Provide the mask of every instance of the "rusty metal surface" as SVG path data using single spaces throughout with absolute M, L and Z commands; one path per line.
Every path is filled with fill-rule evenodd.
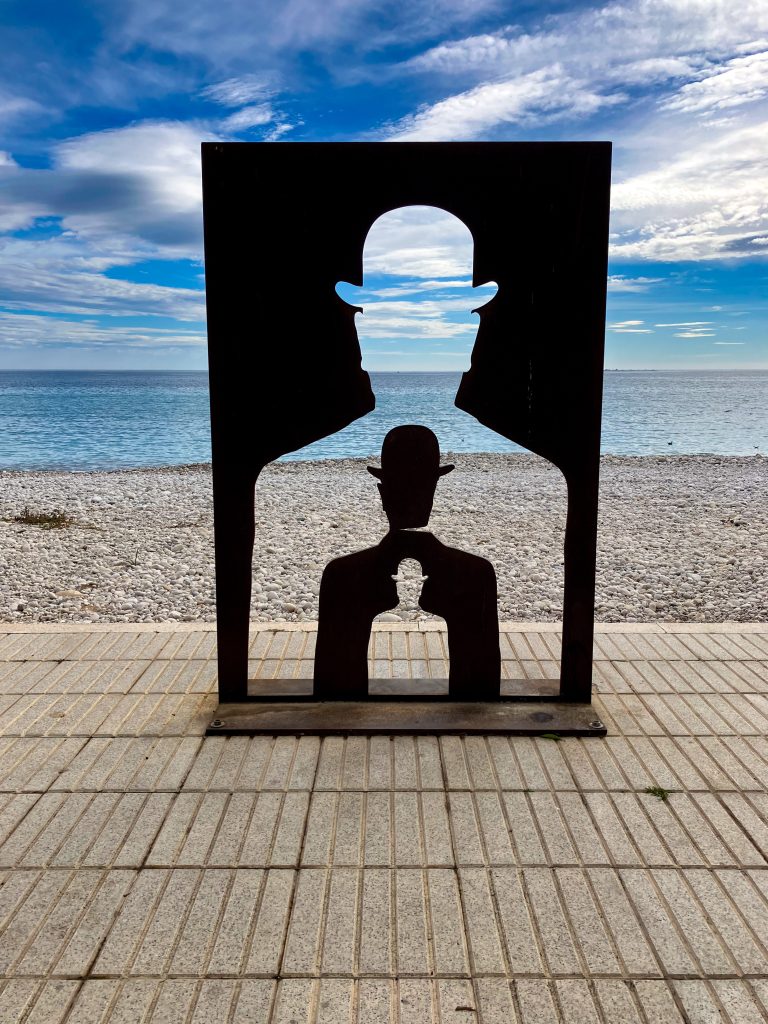
M 468 227 L 474 239 L 474 285 L 495 281 L 499 293 L 483 308 L 469 370 L 462 377 L 455 404 L 494 431 L 554 463 L 566 477 L 569 504 L 565 539 L 561 700 L 586 703 L 591 695 L 592 653 L 611 143 L 205 143 L 202 148 L 214 504 L 220 700 L 241 701 L 247 694 L 248 637 L 254 533 L 254 488 L 266 463 L 337 431 L 375 408 L 370 381 L 362 366 L 353 308 L 337 297 L 337 282 L 363 285 L 363 242 L 375 220 L 388 211 L 411 205 L 434 205 L 454 215 Z M 569 310 L 567 333 L 552 309 Z
M 269 734 L 439 734 L 443 733 L 476 734 L 498 733 L 524 735 L 556 734 L 560 736 L 605 736 L 606 729 L 591 704 L 556 702 L 462 702 L 426 700 L 422 701 L 339 701 L 296 703 L 266 703 L 255 701 L 219 704 L 207 730 L 207 735 L 224 735 L 262 733 Z

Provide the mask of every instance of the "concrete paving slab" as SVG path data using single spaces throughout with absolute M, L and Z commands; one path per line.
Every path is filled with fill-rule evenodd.
M 3 1022 L 335 1022 L 547 1022 L 654 1024 L 768 1021 L 768 627 L 764 624 L 636 624 L 598 627 L 595 645 L 595 702 L 609 727 L 609 737 L 554 740 L 507 735 L 203 736 L 215 699 L 215 633 L 210 625 L 8 627 L 0 635 L 0 1001 Z M 419 679 L 430 662 L 443 675 L 447 651 L 440 623 L 377 627 L 372 653 L 383 675 Z M 315 633 L 307 624 L 265 624 L 253 632 L 251 655 L 254 672 L 286 679 L 310 675 Z M 558 624 L 503 624 L 506 675 L 557 675 L 560 635 Z

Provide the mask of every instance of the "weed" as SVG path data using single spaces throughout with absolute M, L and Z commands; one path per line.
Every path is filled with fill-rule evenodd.
M 644 793 L 657 797 L 661 802 L 666 802 L 673 791 L 659 786 L 649 786 L 644 789 Z
M 540 734 L 539 738 L 549 740 L 556 742 L 559 742 L 562 738 L 558 733 L 551 732 Z
M 73 525 L 74 520 L 61 510 L 55 509 L 49 513 L 34 513 L 27 505 L 23 510 L 21 514 L 13 517 L 13 521 L 25 525 L 37 526 L 43 529 L 54 529 L 67 527 Z

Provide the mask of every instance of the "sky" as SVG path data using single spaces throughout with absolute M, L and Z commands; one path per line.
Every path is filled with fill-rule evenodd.
M 540 0 L 280 0 L 67 0 L 2 0 L 3 48 L 0 64 L 0 369 L 206 369 L 199 146 L 201 141 L 613 141 L 614 147 L 606 357 L 607 368 L 768 368 L 768 4 L 763 0 Z M 366 242 L 364 289 L 338 284 L 341 297 L 365 309 L 357 321 L 366 369 L 466 369 L 478 321 L 471 311 L 490 299 L 494 288 L 471 288 L 471 240 L 465 225 L 443 213 L 423 208 L 394 211 L 375 224 Z M 567 334 L 570 310 L 552 312 Z

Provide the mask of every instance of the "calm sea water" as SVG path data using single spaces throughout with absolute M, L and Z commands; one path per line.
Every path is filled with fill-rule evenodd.
M 208 462 L 210 458 L 207 377 L 205 373 L 17 371 L 0 373 L 0 469 L 51 469 L 88 470 Z M 657 454 L 711 453 L 727 455 L 768 454 L 768 371 L 612 371 L 605 374 L 603 452 L 638 455 Z M 520 451 L 516 446 L 483 427 L 452 405 L 460 373 L 371 373 L 378 406 L 373 413 L 340 432 L 287 457 L 292 460 L 375 455 L 389 427 L 408 422 L 424 422 L 435 431 L 445 452 Z

